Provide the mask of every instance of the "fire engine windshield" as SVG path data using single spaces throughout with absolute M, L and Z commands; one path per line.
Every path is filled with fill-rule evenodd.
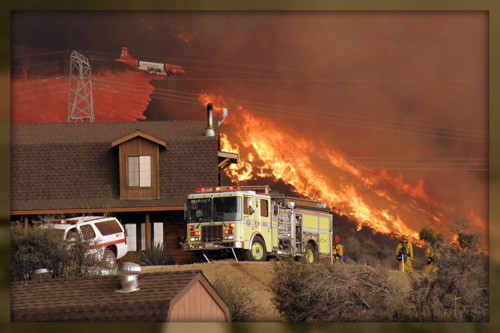
M 196 199 L 189 199 L 187 203 L 187 222 L 210 222 L 212 215 L 212 198 L 198 198 Z
M 228 221 L 241 220 L 241 197 L 217 197 L 213 199 L 214 215 L 214 221 Z
M 236 221 L 241 220 L 241 197 L 217 197 L 215 198 L 205 198 L 189 199 L 187 203 L 187 222 L 209 222 L 213 220 L 218 222 L 225 221 Z

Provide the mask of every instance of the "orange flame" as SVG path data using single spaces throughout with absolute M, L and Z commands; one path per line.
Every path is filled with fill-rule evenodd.
M 368 226 L 381 233 L 409 234 L 413 242 L 419 244 L 419 231 L 422 226 L 430 225 L 445 234 L 449 232 L 449 224 L 444 223 L 446 213 L 451 214 L 452 209 L 438 204 L 426 195 L 423 179 L 414 186 L 404 183 L 402 174 L 393 178 L 384 171 L 376 173 L 357 168 L 347 159 L 343 153 L 315 140 L 307 139 L 300 134 L 288 132 L 267 118 L 257 116 L 239 107 L 226 120 L 227 128 L 234 127 L 231 132 L 220 134 L 221 149 L 228 152 L 239 153 L 240 163 L 231 165 L 226 171 L 231 180 L 236 183 L 269 177 L 282 181 L 293 186 L 298 193 L 307 198 L 319 199 L 327 204 L 333 211 L 350 216 L 358 222 L 358 231 L 364 226 Z M 216 113 L 229 105 L 222 96 L 204 93 L 198 97 L 203 104 L 211 102 Z M 473 219 L 479 225 L 487 225 L 471 212 Z

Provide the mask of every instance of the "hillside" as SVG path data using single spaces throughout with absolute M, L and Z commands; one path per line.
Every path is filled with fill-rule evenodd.
M 201 270 L 207 279 L 213 284 L 219 279 L 226 278 L 232 283 L 249 288 L 248 297 L 253 297 L 259 304 L 257 317 L 259 322 L 274 322 L 283 321 L 283 319 L 277 311 L 272 301 L 272 293 L 269 285 L 273 277 L 274 265 L 279 265 L 279 262 L 274 261 L 262 262 L 237 262 L 233 259 L 229 260 L 222 260 L 203 263 L 180 265 L 154 266 L 142 266 L 142 273 L 191 270 Z M 409 288 L 409 281 L 407 273 L 390 270 L 389 279 L 396 285 L 400 285 L 405 289 Z

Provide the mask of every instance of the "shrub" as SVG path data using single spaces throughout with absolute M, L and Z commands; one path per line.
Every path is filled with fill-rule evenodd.
M 347 237 L 343 245 L 344 245 L 344 257 L 356 262 L 357 262 L 362 259 L 361 258 L 363 253 L 363 251 L 362 247 L 358 239 L 354 237 Z
M 414 279 L 412 292 L 409 299 L 415 310 L 414 321 L 441 321 L 464 322 L 482 322 L 487 321 L 489 316 L 488 275 L 488 258 L 480 254 L 476 254 L 469 250 L 463 250 L 459 245 L 445 247 L 439 255 L 437 272 L 425 275 L 419 280 Z
M 327 322 L 338 321 L 349 322 L 390 320 L 398 301 L 399 291 L 394 289 L 387 277 L 387 271 L 383 269 L 378 270 L 371 267 L 354 263 L 305 265 L 300 263 L 282 262 L 276 265 L 272 283 L 273 297 L 278 309 L 288 322 Z
M 145 253 L 144 257 L 145 265 L 160 265 L 164 264 L 165 260 L 165 248 L 164 243 L 158 244 L 160 243 L 156 243 L 151 249 L 145 251 Z
M 238 284 L 238 286 L 225 277 L 218 277 L 213 284 L 213 286 L 219 295 L 228 306 L 231 314 L 231 321 L 236 322 L 248 322 L 255 321 L 260 310 L 257 300 L 260 299 L 259 295 L 246 286 Z
M 126 256 L 122 260 L 136 263 L 140 265 L 146 266 L 167 265 L 174 265 L 175 261 L 171 255 L 166 256 L 164 243 L 162 244 L 156 244 L 150 249 L 146 251 L 134 251 L 128 252 Z
M 140 251 L 128 251 L 126 255 L 122 258 L 120 260 L 124 262 L 130 262 L 135 263 L 140 265 L 144 265 L 145 262 L 144 257 L 145 256 L 144 252 Z
M 93 245 L 91 242 L 83 240 L 68 241 L 63 239 L 60 231 L 43 224 L 37 221 L 34 226 L 25 230 L 21 223 L 16 223 L 11 226 L 11 281 L 26 280 L 32 278 L 33 273 L 36 269 L 45 268 L 49 270 L 54 278 L 72 278 L 100 274 L 100 268 L 104 268 L 104 264 L 100 257 L 94 252 L 89 252 L 87 249 Z

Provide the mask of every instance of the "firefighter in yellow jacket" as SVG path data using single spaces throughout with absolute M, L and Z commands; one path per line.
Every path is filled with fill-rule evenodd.
M 425 257 L 427 265 L 426 269 L 425 267 L 425 272 L 428 273 L 434 273 L 438 271 L 437 262 L 438 256 L 439 256 L 433 247 L 433 244 L 431 244 L 427 246 L 425 253 Z
M 396 258 L 398 261 L 398 270 L 403 271 L 412 272 L 412 266 L 411 262 L 413 259 L 413 250 L 412 245 L 409 241 L 409 234 L 404 234 L 396 249 Z
M 338 235 L 334 235 L 333 238 L 332 251 L 333 257 L 335 262 L 343 262 L 343 259 L 344 251 L 343 247 L 340 243 L 339 245 L 340 238 Z

